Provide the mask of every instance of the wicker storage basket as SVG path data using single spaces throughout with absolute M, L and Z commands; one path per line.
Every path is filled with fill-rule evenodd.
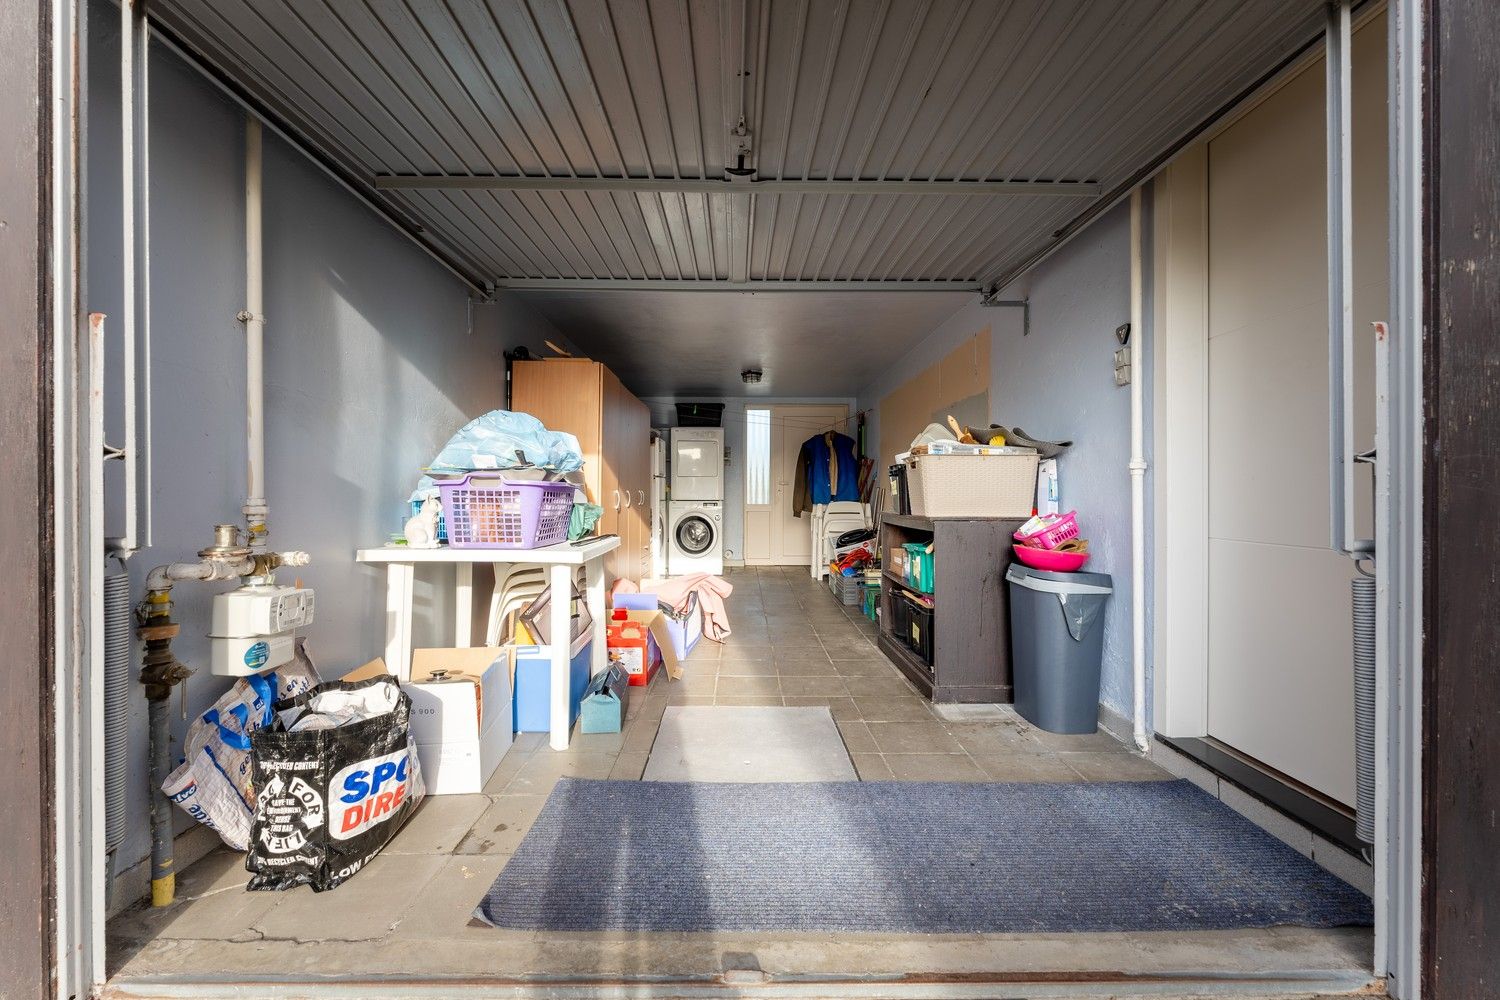
M 1033 513 L 1038 457 L 1033 454 L 976 456 L 962 455 L 917 455 L 907 460 L 912 513 L 917 516 L 967 518 L 1027 518 Z

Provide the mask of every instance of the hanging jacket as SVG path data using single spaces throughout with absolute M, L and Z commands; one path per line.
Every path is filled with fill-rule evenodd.
M 859 463 L 855 455 L 855 442 L 846 435 L 834 433 L 814 436 L 803 443 L 799 454 L 792 498 L 793 513 L 797 516 L 812 511 L 814 505 L 838 501 L 858 501 L 860 497 L 859 488 Z M 836 461 L 837 472 L 831 475 L 831 464 Z

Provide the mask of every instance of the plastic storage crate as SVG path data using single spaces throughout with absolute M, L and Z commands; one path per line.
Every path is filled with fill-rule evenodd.
M 927 551 L 929 543 L 907 543 L 901 547 L 905 550 L 904 571 L 904 578 L 908 585 L 925 594 L 933 593 L 935 586 L 934 555 Z
M 901 636 L 927 666 L 931 667 L 934 662 L 934 609 L 925 605 L 908 595 L 903 595 L 902 603 L 907 605 L 904 631 Z
M 894 637 L 904 643 L 909 643 L 907 636 L 909 631 L 910 615 L 910 602 L 905 592 L 899 589 L 893 589 L 890 595 L 889 608 L 891 619 L 889 623 L 889 627 Z
M 1023 544 L 1051 551 L 1067 541 L 1078 537 L 1080 533 L 1076 517 L 1076 511 L 1070 511 L 1064 514 L 1045 519 L 1045 526 L 1024 536 L 1019 530 L 1012 535 L 1015 540 Z
M 566 541 L 576 489 L 572 484 L 510 480 L 480 473 L 471 473 L 460 478 L 438 482 L 449 546 L 456 548 L 522 549 L 542 547 Z
M 861 589 L 862 579 L 861 575 L 851 576 L 845 576 L 836 571 L 831 571 L 828 576 L 828 584 L 830 589 L 843 605 L 855 606 L 860 604 L 862 599 Z
M 907 459 L 911 514 L 933 518 L 1029 518 L 1034 508 L 1038 455 L 1034 452 L 1019 454 L 973 456 L 965 455 L 918 455 Z

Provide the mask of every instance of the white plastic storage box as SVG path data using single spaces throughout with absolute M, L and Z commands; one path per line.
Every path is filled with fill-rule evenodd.
M 907 459 L 909 489 L 912 515 L 937 518 L 1028 518 L 1033 510 L 1039 457 L 1035 452 L 996 455 L 915 455 Z

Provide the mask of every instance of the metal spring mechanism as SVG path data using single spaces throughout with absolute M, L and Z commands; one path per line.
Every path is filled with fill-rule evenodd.
M 104 755 L 105 777 L 105 841 L 107 849 L 112 850 L 119 845 L 125 833 L 130 701 L 134 647 L 129 575 L 115 572 L 104 577 Z
M 1355 715 L 1356 836 L 1364 843 L 1374 844 L 1376 792 L 1375 753 L 1376 689 L 1376 581 L 1372 576 L 1362 575 L 1351 580 L 1353 636 L 1353 660 Z

